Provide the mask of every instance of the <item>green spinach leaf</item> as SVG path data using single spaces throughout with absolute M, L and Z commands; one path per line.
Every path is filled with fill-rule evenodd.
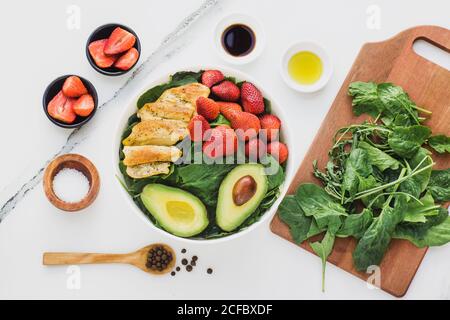
M 406 213 L 403 222 L 418 222 L 425 223 L 428 216 L 433 216 L 438 215 L 440 206 L 435 205 L 434 200 L 430 192 L 427 192 L 420 200 L 422 204 L 412 199 L 408 203 L 405 210 Z
M 381 150 L 375 147 L 364 141 L 360 141 L 358 144 L 358 147 L 367 151 L 370 163 L 378 168 L 382 172 L 389 168 L 395 170 L 397 170 L 400 166 L 400 162 Z
M 428 189 L 431 192 L 434 199 L 439 202 L 445 202 L 450 201 L 450 168 L 444 170 L 432 170 L 429 182 Z
M 372 172 L 372 166 L 370 165 L 368 153 L 366 150 L 357 148 L 352 150 L 350 154 L 345 163 L 345 170 L 343 178 L 343 192 L 348 191 L 352 198 L 358 191 L 358 189 L 360 178 L 365 178 L 369 176 Z
M 428 143 L 436 152 L 441 153 L 441 154 L 446 152 L 450 154 L 450 137 L 443 135 L 435 135 L 437 136 L 433 136 L 428 139 Z
M 415 175 L 401 183 L 400 187 L 400 191 L 411 194 L 413 197 L 419 198 L 421 194 L 427 187 L 431 176 L 432 168 L 430 168 L 419 173 Z M 409 165 L 408 174 L 412 172 L 412 170 L 417 169 L 421 169 L 427 166 L 432 164 L 432 160 L 430 157 L 430 152 L 424 148 L 420 148 L 412 158 L 407 161 Z
M 335 235 L 329 231 L 327 231 L 327 232 L 322 240 L 323 241 L 310 243 L 310 245 L 314 252 L 321 258 L 322 264 L 322 291 L 326 290 L 325 289 L 325 279 L 326 263 L 327 259 L 331 253 L 333 248 L 335 239 Z
M 373 214 L 371 210 L 365 208 L 361 213 L 357 214 L 351 214 L 346 217 L 342 225 L 336 235 L 336 236 L 341 237 L 347 237 L 352 236 L 356 238 L 361 238 L 364 233 L 372 222 L 373 218 Z
M 310 229 L 312 218 L 306 216 L 301 208 L 298 203 L 294 195 L 289 195 L 284 198 L 279 207 L 278 211 L 280 219 L 288 225 L 290 230 L 290 233 L 293 239 L 298 245 L 308 238 L 308 233 Z
M 393 132 L 389 136 L 388 141 L 389 145 L 394 151 L 398 155 L 405 158 L 410 158 L 415 155 L 415 154 L 421 146 L 431 134 L 431 131 L 428 127 L 419 125 L 415 125 L 408 127 L 396 127 Z
M 450 218 L 448 214 L 448 210 L 440 207 L 438 216 L 433 216 L 428 218 L 427 222 L 423 223 L 405 223 L 399 224 L 395 230 L 394 237 L 395 238 L 408 240 L 418 247 L 435 246 L 443 245 L 450 242 Z

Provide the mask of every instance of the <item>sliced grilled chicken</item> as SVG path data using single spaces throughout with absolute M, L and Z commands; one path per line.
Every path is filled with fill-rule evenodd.
M 128 175 L 132 178 L 139 179 L 145 178 L 156 175 L 164 174 L 168 174 L 170 171 L 170 162 L 154 162 L 156 163 L 139 164 L 141 165 L 131 166 L 127 167 L 126 171 Z
M 143 121 L 158 118 L 180 120 L 188 122 L 195 113 L 196 107 L 196 100 L 201 96 L 208 97 L 210 92 L 209 88 L 199 83 L 192 83 L 189 84 L 169 89 L 165 91 L 156 102 L 145 104 L 137 113 L 139 118 Z
M 190 133 L 187 129 L 187 123 L 179 120 L 155 119 L 150 120 L 146 120 L 139 123 L 133 127 L 132 132 L 127 138 L 123 140 L 123 145 L 126 146 L 153 145 L 169 146 L 173 145 L 187 136 Z
M 123 161 L 124 165 L 129 166 L 135 166 L 137 165 L 155 162 L 175 162 L 180 158 L 182 153 L 180 149 L 172 146 L 164 146 L 147 145 L 143 146 L 125 146 L 123 150 L 125 157 Z

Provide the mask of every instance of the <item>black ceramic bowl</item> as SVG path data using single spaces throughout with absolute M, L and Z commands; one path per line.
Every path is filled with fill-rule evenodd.
M 97 110 L 98 104 L 98 97 L 97 92 L 95 88 L 91 82 L 77 75 L 81 80 L 87 89 L 89 94 L 93 97 L 94 103 L 94 109 L 89 116 L 83 117 L 77 116 L 74 122 L 70 124 L 62 122 L 58 120 L 51 117 L 47 110 L 48 103 L 51 101 L 62 88 L 65 80 L 72 75 L 65 75 L 56 79 L 49 84 L 46 89 L 43 96 L 43 108 L 46 115 L 51 122 L 58 126 L 65 128 L 77 128 L 82 126 L 92 119 Z
M 122 75 L 128 72 L 135 67 L 139 60 L 141 55 L 141 46 L 139 38 L 135 32 L 130 28 L 126 26 L 120 24 L 114 23 L 110 23 L 101 26 L 94 30 L 87 40 L 86 47 L 85 51 L 86 51 L 87 58 L 91 66 L 97 71 L 102 74 L 110 76 L 117 76 Z M 96 65 L 94 61 L 89 52 L 89 44 L 97 40 L 106 39 L 110 36 L 113 31 L 116 27 L 120 27 L 125 30 L 131 33 L 136 37 L 136 41 L 134 47 L 138 50 L 139 56 L 135 64 L 131 68 L 127 70 L 123 70 L 113 67 L 105 68 L 101 68 Z

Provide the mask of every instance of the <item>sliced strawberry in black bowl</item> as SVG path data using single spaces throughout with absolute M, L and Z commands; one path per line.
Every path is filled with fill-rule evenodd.
M 125 74 L 133 68 L 138 62 L 141 52 L 141 47 L 139 39 L 136 33 L 130 27 L 115 23 L 110 23 L 99 27 L 91 34 L 87 41 L 86 48 L 87 59 L 93 68 L 100 73 L 110 76 L 116 76 Z
M 43 108 L 46 115 L 51 122 L 63 128 L 78 128 L 90 121 L 94 115 L 96 111 L 98 103 L 98 98 L 96 90 L 90 81 L 79 76 L 75 75 L 64 75 L 51 82 L 46 89 L 43 96 Z

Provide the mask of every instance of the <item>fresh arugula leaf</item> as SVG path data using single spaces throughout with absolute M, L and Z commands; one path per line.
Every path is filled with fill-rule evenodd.
M 308 233 L 310 229 L 312 218 L 306 216 L 301 208 L 298 203 L 294 195 L 289 195 L 284 198 L 279 207 L 278 211 L 280 219 L 289 226 L 290 233 L 293 239 L 298 245 L 308 238 Z
M 437 135 L 429 138 L 428 141 L 429 146 L 433 148 L 436 152 L 441 153 L 441 154 L 446 152 L 450 154 L 450 137 L 443 135 Z
M 336 235 L 336 236 L 341 237 L 347 237 L 352 236 L 356 238 L 361 238 L 364 233 L 372 222 L 373 218 L 373 214 L 371 210 L 365 208 L 361 213 L 357 214 L 351 214 L 346 217 L 343 224 L 340 228 Z
M 394 151 L 398 155 L 405 158 L 410 158 L 415 155 L 417 151 L 430 135 L 431 131 L 428 127 L 419 125 L 416 125 L 408 127 L 396 127 L 393 132 L 389 136 L 388 141 L 389 145 Z
M 368 152 L 363 149 L 356 148 L 352 150 L 350 154 L 345 163 L 345 169 L 342 186 L 343 188 L 343 192 L 348 191 L 352 198 L 358 191 L 358 187 L 360 178 L 365 178 L 369 176 L 372 172 L 372 167 L 369 163 L 369 159 Z
M 325 291 L 325 279 L 326 263 L 327 259 L 331 253 L 333 248 L 335 239 L 335 235 L 332 232 L 328 231 L 327 232 L 324 237 L 319 243 L 319 241 L 311 243 L 310 244 L 311 247 L 316 254 L 321 258 L 322 264 L 322 291 Z
M 367 151 L 369 158 L 370 163 L 378 168 L 382 172 L 389 168 L 395 170 L 397 170 L 400 166 L 400 162 L 381 150 L 375 147 L 364 141 L 360 141 L 358 144 L 358 147 Z
M 434 199 L 439 202 L 445 202 L 450 201 L 450 168 L 444 170 L 433 170 L 431 173 L 428 189 L 431 192 Z
M 435 246 L 443 245 L 450 242 L 450 217 L 447 209 L 440 207 L 438 216 L 429 217 L 426 223 L 404 223 L 397 225 L 393 238 L 408 240 L 418 247 Z

